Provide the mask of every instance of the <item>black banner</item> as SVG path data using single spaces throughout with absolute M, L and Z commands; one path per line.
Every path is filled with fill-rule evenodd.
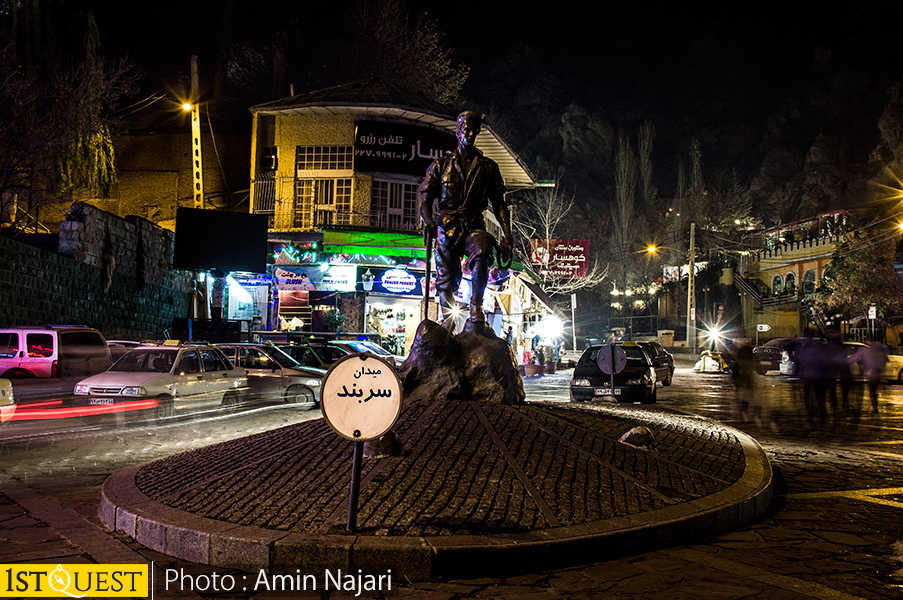
M 354 148 L 354 171 L 382 172 L 424 176 L 431 162 L 445 153 L 456 148 L 457 144 L 455 136 L 450 132 L 404 124 L 370 121 L 357 121 Z

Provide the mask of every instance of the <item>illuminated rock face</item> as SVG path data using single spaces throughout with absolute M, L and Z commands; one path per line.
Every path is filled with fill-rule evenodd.
M 513 351 L 505 341 L 497 337 L 491 329 L 469 321 L 461 334 L 453 335 L 440 325 L 425 319 L 418 328 L 409 357 L 402 366 L 400 374 L 403 381 L 406 400 L 418 398 L 473 400 L 489 401 L 507 405 L 523 404 L 525 397 L 522 380 Z

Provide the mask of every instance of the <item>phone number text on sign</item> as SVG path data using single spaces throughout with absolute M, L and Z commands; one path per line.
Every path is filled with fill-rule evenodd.
M 402 396 L 401 383 L 393 367 L 381 359 L 368 353 L 345 356 L 335 363 L 324 377 L 321 388 L 321 404 L 323 413 L 328 423 L 337 434 L 352 441 L 365 441 L 378 438 L 390 430 L 397 420 L 401 410 Z

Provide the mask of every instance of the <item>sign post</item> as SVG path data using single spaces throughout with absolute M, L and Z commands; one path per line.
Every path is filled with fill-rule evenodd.
M 321 403 L 323 415 L 330 426 L 337 434 L 353 442 L 352 471 L 349 499 L 347 529 L 352 532 L 356 530 L 361 467 L 364 442 L 380 437 L 390 430 L 397 420 L 401 410 L 402 390 L 400 379 L 391 365 L 371 353 L 349 355 L 334 363 L 325 376 L 321 385 Z
M 756 336 L 756 346 L 760 345 L 759 344 L 759 332 L 765 332 L 770 331 L 771 327 L 767 324 L 759 324 L 757 325 Z
M 597 364 L 603 373 L 609 374 L 611 377 L 610 381 L 611 383 L 610 391 L 613 398 L 616 394 L 614 380 L 614 375 L 622 371 L 626 365 L 626 354 L 621 346 L 610 343 L 607 348 L 601 348 L 597 355 Z

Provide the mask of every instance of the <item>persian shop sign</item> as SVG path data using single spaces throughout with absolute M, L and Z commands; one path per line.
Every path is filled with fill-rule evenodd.
M 531 261 L 534 267 L 551 276 L 564 278 L 575 277 L 586 277 L 588 272 L 587 264 L 588 252 L 588 240 L 559 239 L 549 240 L 534 239 L 530 241 L 532 246 Z
M 424 176 L 431 162 L 441 156 L 447 151 L 454 150 L 457 145 L 456 137 L 451 132 L 410 125 L 385 122 L 367 121 L 357 121 L 356 126 L 354 149 L 354 171 L 386 172 L 411 175 Z

